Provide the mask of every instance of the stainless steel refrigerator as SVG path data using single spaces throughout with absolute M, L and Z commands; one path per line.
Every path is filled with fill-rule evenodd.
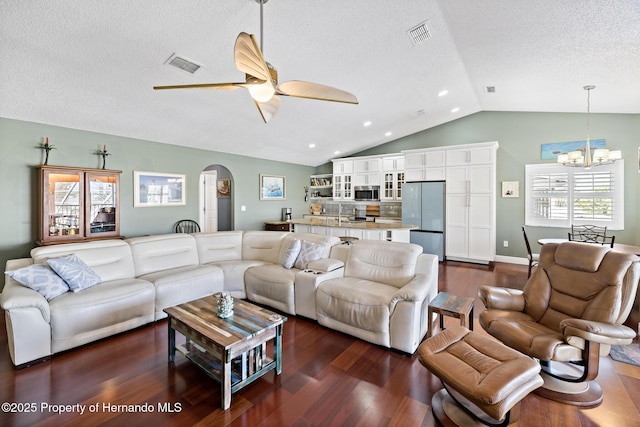
M 444 261 L 445 235 L 445 181 L 435 181 L 433 182 L 414 182 L 402 184 L 402 223 L 417 225 L 418 229 L 410 231 L 410 242 L 422 246 L 424 253 L 436 254 L 440 261 Z

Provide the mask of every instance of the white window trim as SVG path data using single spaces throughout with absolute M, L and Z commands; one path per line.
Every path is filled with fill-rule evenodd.
M 555 219 L 541 218 L 531 214 L 534 206 L 532 184 L 532 176 L 537 175 L 566 173 L 568 178 L 569 186 L 567 196 L 569 201 L 573 200 L 574 173 L 582 173 L 586 171 L 582 168 L 567 167 L 560 164 L 531 164 L 525 166 L 526 193 L 525 198 L 525 225 L 534 226 L 568 228 L 572 225 L 589 224 L 605 226 L 612 230 L 624 230 L 624 160 L 619 160 L 610 165 L 594 166 L 591 171 L 596 172 L 604 170 L 609 170 L 613 172 L 614 176 L 613 213 L 613 220 L 596 220 L 592 219 L 582 221 L 572 220 L 572 210 L 570 209 L 567 219 Z

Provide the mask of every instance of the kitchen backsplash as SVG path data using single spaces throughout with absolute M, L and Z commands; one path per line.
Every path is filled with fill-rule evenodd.
M 401 217 L 402 215 L 401 202 L 366 202 L 344 201 L 340 202 L 336 201 L 323 201 L 319 202 L 315 202 L 322 204 L 323 208 L 322 214 L 329 215 L 354 215 L 356 210 L 365 212 L 367 205 L 372 205 L 379 206 L 380 214 L 381 217 Z

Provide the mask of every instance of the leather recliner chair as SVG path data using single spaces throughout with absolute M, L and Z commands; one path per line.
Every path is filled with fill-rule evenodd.
M 568 242 L 557 244 L 545 244 L 542 248 L 538 267 L 526 283 L 523 290 L 483 286 L 478 289 L 479 296 L 487 309 L 479 315 L 480 324 L 490 334 L 508 346 L 540 361 L 545 384 L 534 393 L 553 400 L 586 408 L 598 406 L 602 401 L 602 390 L 595 380 L 598 374 L 599 357 L 608 355 L 611 345 L 626 345 L 631 343 L 637 333 L 623 324 L 632 309 L 640 275 L 640 260 L 637 256 L 614 251 L 609 247 L 581 242 Z

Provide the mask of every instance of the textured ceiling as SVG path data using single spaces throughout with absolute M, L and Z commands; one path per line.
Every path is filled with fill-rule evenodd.
M 296 79 L 329 85 L 354 93 L 360 101 L 359 106 L 284 97 L 278 114 L 266 125 L 245 89 L 228 92 L 202 90 L 154 91 L 151 86 L 160 85 L 243 81 L 244 75 L 234 67 L 233 47 L 237 34 L 243 31 L 259 35 L 259 4 L 254 0 L 0 0 L 0 116 L 10 118 L 313 166 L 480 111 L 585 112 L 586 104 L 585 84 L 597 85 L 591 96 L 592 112 L 640 113 L 640 0 L 401 0 L 270 0 L 264 7 L 264 56 L 278 69 L 280 82 Z M 174 52 L 204 65 L 193 75 L 163 64 Z M 420 45 L 413 45 L 406 31 L 425 21 L 432 36 Z M 496 93 L 485 93 L 484 86 L 495 86 Z M 437 95 L 446 88 L 447 96 Z

